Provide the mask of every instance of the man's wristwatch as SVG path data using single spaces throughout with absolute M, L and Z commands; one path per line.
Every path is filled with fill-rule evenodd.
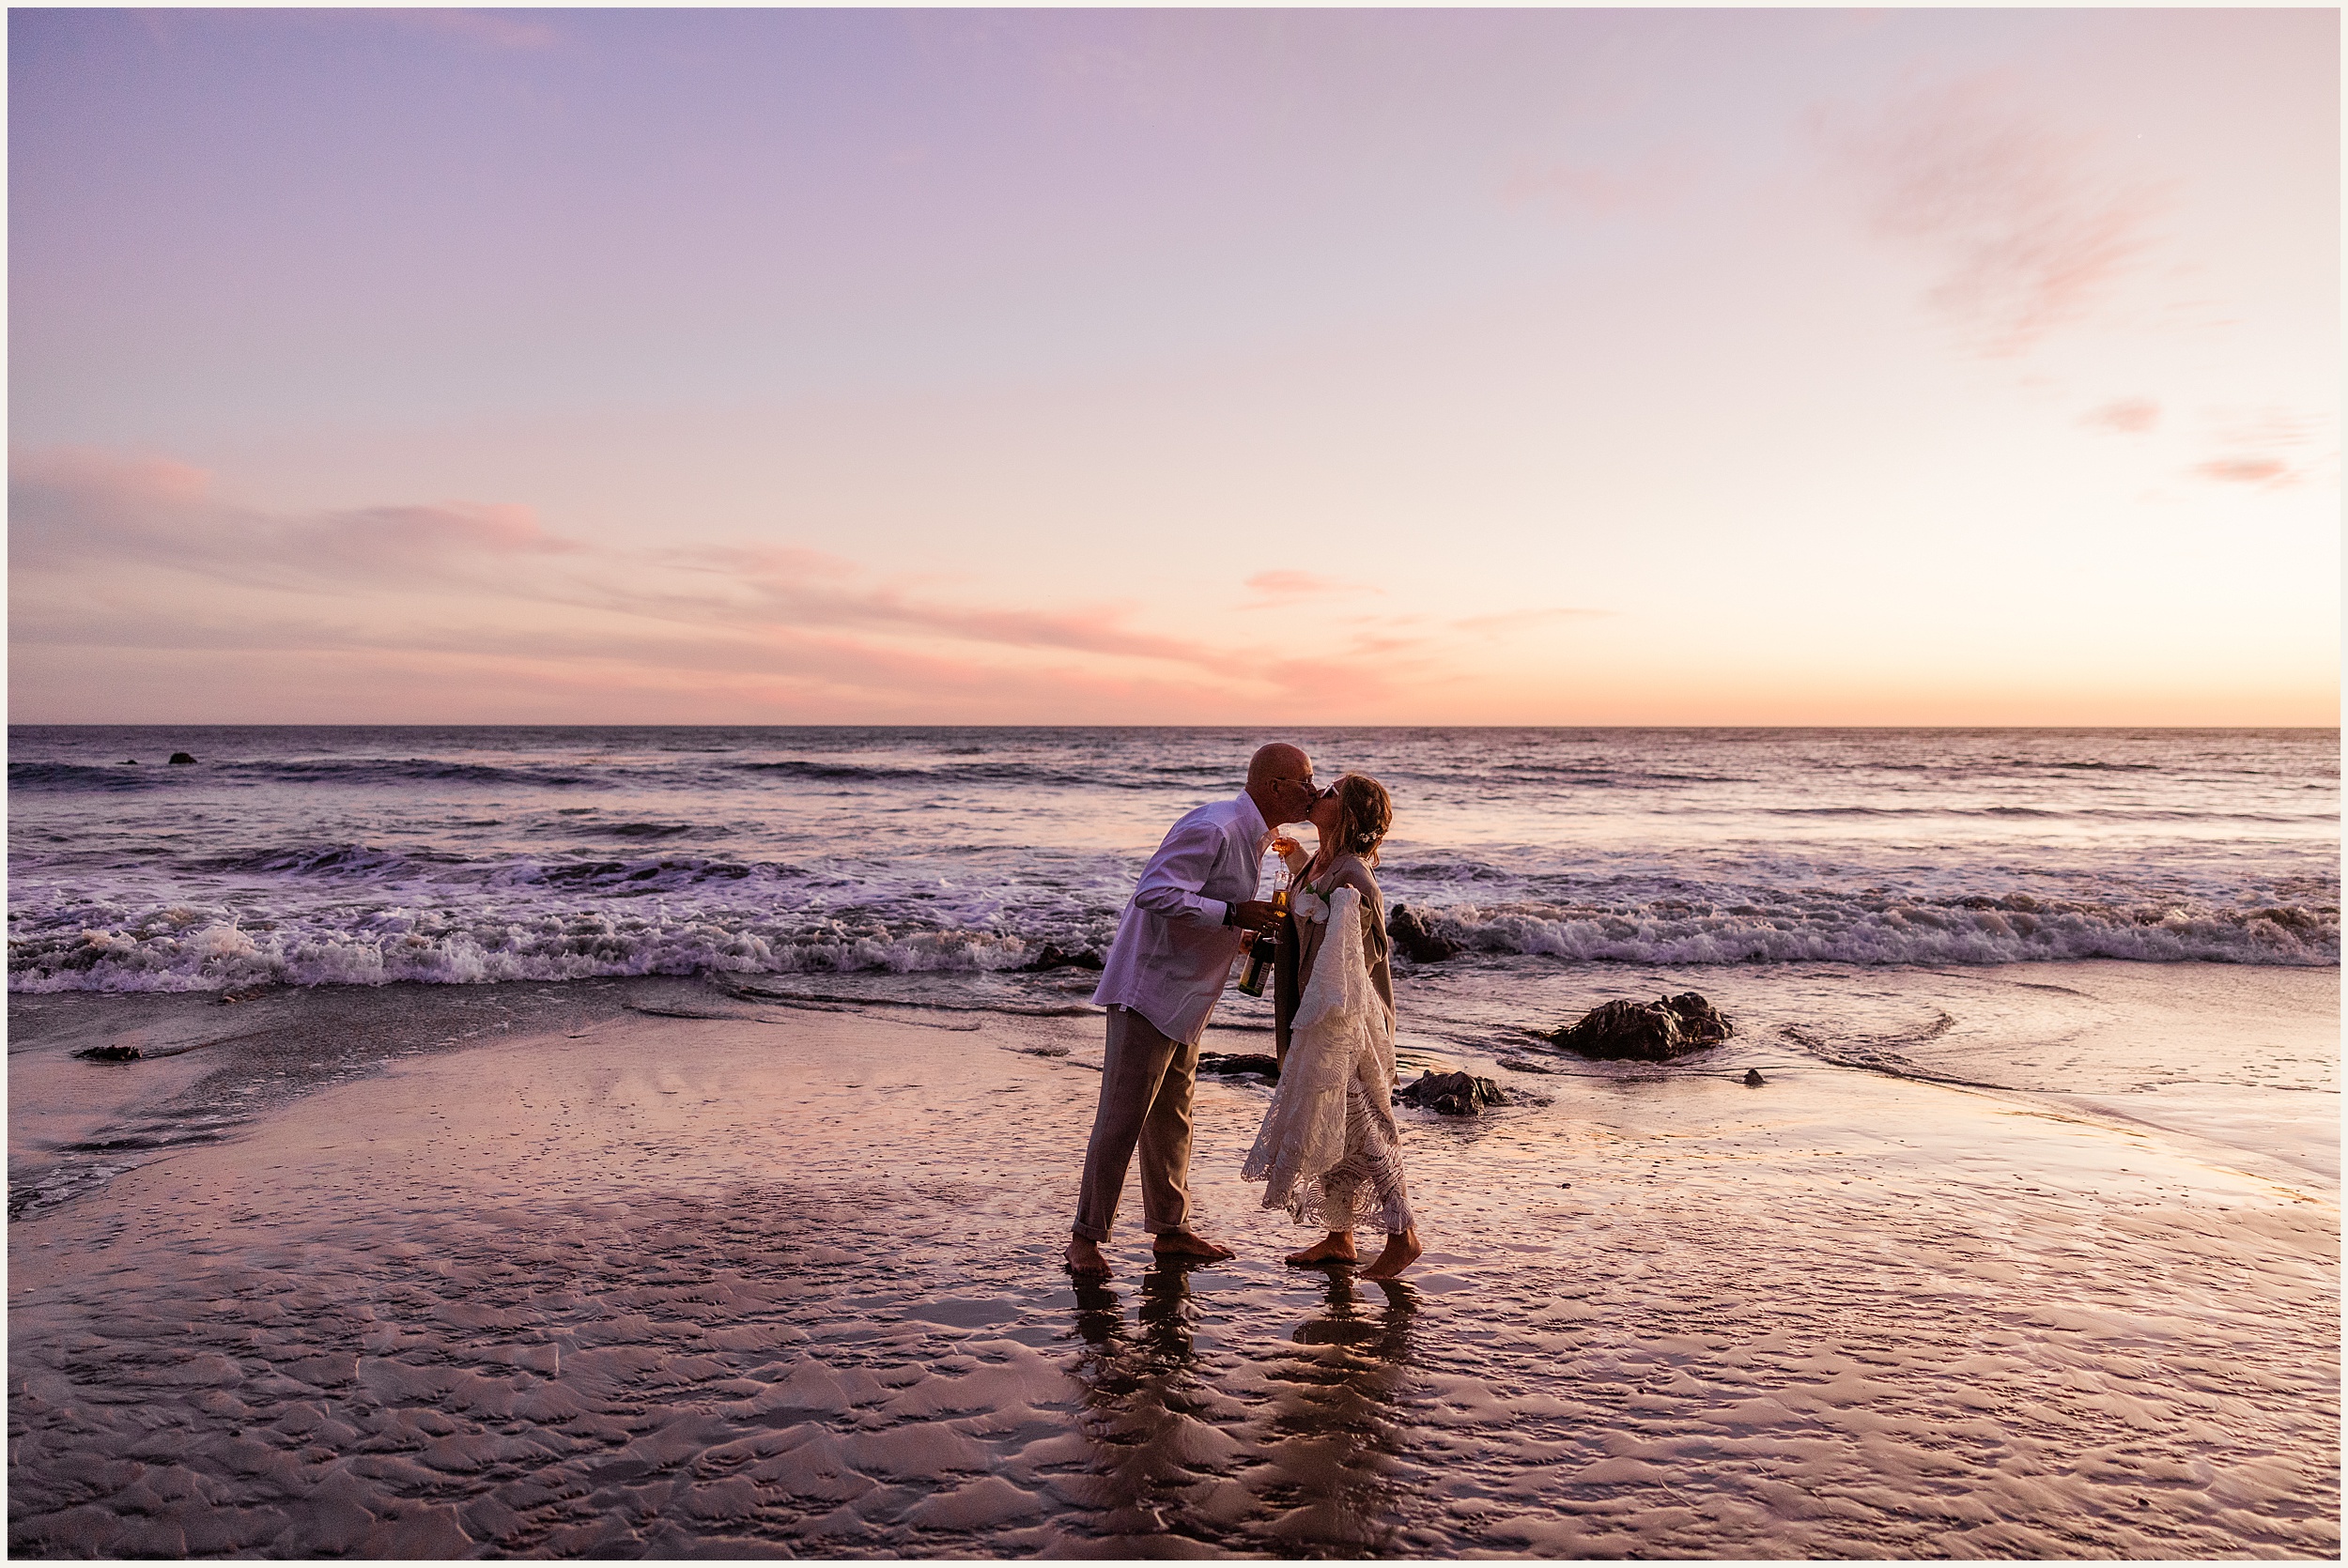
M 1237 925 L 1237 903 L 1227 901 L 1222 923 L 1226 928 Z

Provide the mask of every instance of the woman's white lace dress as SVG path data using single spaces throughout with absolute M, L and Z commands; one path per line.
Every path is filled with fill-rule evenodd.
M 1267 1182 L 1263 1207 L 1286 1207 L 1297 1221 L 1333 1232 L 1374 1225 L 1395 1235 L 1413 1227 L 1391 1104 L 1394 1017 L 1370 979 L 1362 932 L 1361 894 L 1343 885 L 1327 901 L 1328 931 L 1292 1021 L 1290 1049 L 1258 1138 L 1242 1169 L 1244 1178 Z

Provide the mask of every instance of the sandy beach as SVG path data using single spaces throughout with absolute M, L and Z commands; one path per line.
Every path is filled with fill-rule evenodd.
M 1095 1019 L 780 1007 L 692 980 L 550 987 L 286 991 L 227 1007 L 209 998 L 12 997 L 12 1166 L 102 1128 L 167 1123 L 197 1060 L 331 1027 L 385 1041 L 371 1072 L 305 1091 L 74 1195 L 31 1205 L 10 1228 L 10 1546 L 21 1555 L 1310 1555 L 1799 1557 L 2331 1557 L 2338 1548 L 2338 1179 L 2093 1110 L 1788 1062 L 1768 1041 L 1734 1040 L 1701 1070 L 1508 1072 L 1472 1055 L 1405 1048 L 1405 1068 L 1461 1065 L 1504 1080 L 1522 1102 L 1469 1121 L 1401 1111 L 1428 1257 L 1385 1287 L 1282 1267 L 1295 1234 L 1235 1178 L 1266 1094 L 1245 1080 L 1203 1082 L 1195 1172 L 1205 1225 L 1241 1249 L 1230 1265 L 1152 1268 L 1128 1207 L 1108 1286 L 1074 1288 L 1057 1265 L 1099 1077 Z M 117 1068 L 67 1057 L 99 1036 L 214 1045 Z

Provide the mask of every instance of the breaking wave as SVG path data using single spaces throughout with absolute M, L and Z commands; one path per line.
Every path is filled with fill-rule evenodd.
M 320 911 L 311 918 L 257 923 L 228 910 L 175 906 L 97 927 L 58 920 L 42 930 L 23 930 L 9 943 L 10 989 L 22 991 L 220 991 L 256 984 L 467 983 L 702 973 L 979 972 L 1020 968 L 1046 945 L 1100 951 L 1114 930 L 1114 912 L 1093 909 L 1045 910 L 1032 930 L 977 924 L 937 927 L 865 909 L 835 915 L 809 908 L 612 904 L 632 879 L 667 878 L 671 893 L 747 879 L 749 869 L 700 863 L 576 863 L 560 881 L 596 896 L 576 907 L 383 908 L 354 920 L 348 911 Z M 1673 899 L 1620 908 L 1418 906 L 1434 930 L 1475 954 L 1680 966 L 1814 962 L 1979 965 L 2091 959 L 2325 966 L 2339 963 L 2339 910 L 2329 907 L 2093 906 L 2018 896 L 1936 901 L 1822 898 L 1801 905 L 1708 907 Z
M 1689 965 L 1825 961 L 1867 964 L 1990 964 L 2093 959 L 2333 966 L 2340 961 L 2340 915 L 2337 906 L 2231 908 L 2166 904 L 2115 907 L 2018 896 L 1945 900 L 1822 899 L 1800 904 L 1718 908 L 1668 900 L 1629 908 L 1454 907 L 1424 910 L 1438 932 L 1474 950 L 1571 960 Z

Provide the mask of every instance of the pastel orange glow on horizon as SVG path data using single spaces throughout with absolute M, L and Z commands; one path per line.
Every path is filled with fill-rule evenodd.
M 18 722 L 1111 723 L 2333 725 L 2339 714 L 2339 37 L 2334 11 L 1425 12 L 532 11 L 528 13 L 12 11 L 10 715 Z

